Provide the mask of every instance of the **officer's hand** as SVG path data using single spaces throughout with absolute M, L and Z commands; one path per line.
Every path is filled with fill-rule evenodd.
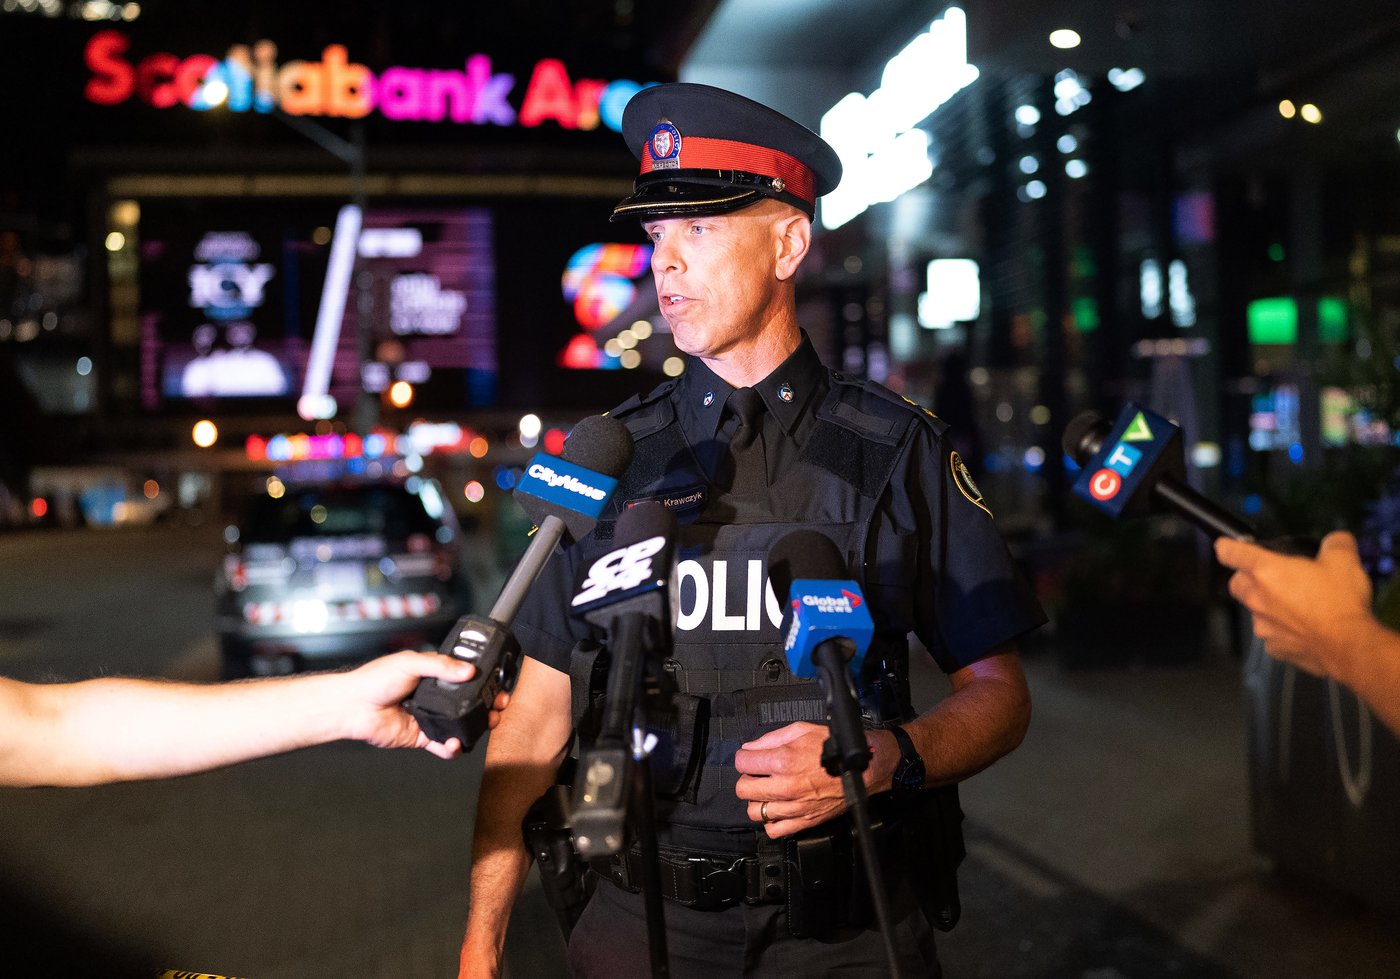
M 736 752 L 735 767 L 741 774 L 736 787 L 737 798 L 748 802 L 747 813 L 751 820 L 764 823 L 769 838 L 786 836 L 822 823 L 844 812 L 846 805 L 840 779 L 827 774 L 821 763 L 822 749 L 830 731 L 824 726 L 797 721 L 743 745 Z

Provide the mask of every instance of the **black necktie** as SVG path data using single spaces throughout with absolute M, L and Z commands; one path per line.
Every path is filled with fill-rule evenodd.
M 720 484 L 728 492 L 737 494 L 758 492 L 766 489 L 768 484 L 766 459 L 762 434 L 762 420 L 765 406 L 761 395 L 752 388 L 739 388 L 730 393 L 725 412 L 732 417 L 728 424 L 735 426 L 728 447 L 728 451 L 720 469 Z

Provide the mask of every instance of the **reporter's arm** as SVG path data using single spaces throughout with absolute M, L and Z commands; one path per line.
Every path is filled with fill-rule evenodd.
M 426 747 L 447 758 L 461 746 L 431 744 L 399 704 L 425 675 L 461 681 L 471 674 L 470 665 L 434 654 L 405 652 L 377 659 L 353 671 L 206 685 L 110 677 L 70 684 L 38 685 L 0 679 L 0 786 L 77 786 L 182 775 L 344 738 L 360 739 L 382 747 Z
M 521 825 L 528 808 L 550 787 L 566 750 L 572 728 L 569 676 L 526 656 L 510 704 L 488 741 L 478 802 L 472 852 L 470 911 L 460 959 L 460 977 L 499 976 L 508 921 L 530 865 L 530 854 L 523 841 Z
M 1400 635 L 1381 624 L 1371 612 L 1372 587 L 1359 558 L 1354 537 L 1343 531 L 1324 537 L 1315 559 L 1282 555 L 1257 546 L 1221 538 L 1214 545 L 1218 559 L 1236 572 L 1229 581 L 1229 592 L 1253 614 L 1255 632 L 1269 654 L 1313 674 L 1330 677 L 1351 688 L 1390 729 L 1400 735 Z

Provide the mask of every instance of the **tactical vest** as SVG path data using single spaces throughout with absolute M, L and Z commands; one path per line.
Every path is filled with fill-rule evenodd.
M 679 520 L 677 613 L 672 648 L 663 668 L 681 692 L 708 702 L 708 737 L 691 783 L 656 804 L 663 840 L 689 830 L 752 834 L 755 826 L 735 792 L 734 754 L 740 744 L 797 721 L 825 723 L 825 703 L 817 682 L 793 677 L 786 663 L 780 627 L 783 609 L 768 580 L 767 557 L 776 542 L 797 529 L 817 530 L 833 539 L 862 585 L 871 521 L 902 452 L 921 423 L 943 431 L 943 422 L 876 385 L 850 380 L 832 371 L 829 389 L 798 459 L 765 494 L 752 498 L 717 495 L 685 438 L 670 397 L 677 382 L 668 382 L 644 397 L 634 397 L 610 413 L 629 427 L 637 447 L 633 462 L 613 496 L 612 512 L 595 530 L 595 545 L 606 549 L 618 513 L 629 504 L 657 499 Z M 861 680 L 863 715 L 868 726 L 877 727 L 910 719 L 907 633 L 871 607 L 877 632 L 865 658 Z M 589 684 L 575 663 L 573 684 Z

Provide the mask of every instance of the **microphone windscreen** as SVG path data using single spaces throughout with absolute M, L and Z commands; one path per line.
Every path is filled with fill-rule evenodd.
M 841 580 L 850 578 L 846 563 L 837 547 L 829 537 L 817 531 L 799 530 L 787 534 L 774 545 L 769 555 L 768 571 L 775 595 L 785 604 L 795 579 Z
M 668 541 L 674 541 L 678 527 L 675 517 L 664 505 L 657 501 L 648 501 L 624 508 L 618 518 L 614 533 L 614 540 L 619 546 L 649 539 L 656 536 L 662 536 Z
M 1112 429 L 1110 423 L 1096 412 L 1088 411 L 1075 417 L 1065 429 L 1062 439 L 1062 447 L 1065 454 L 1082 466 L 1099 451 L 1105 438 Z
M 630 466 L 635 448 L 631 434 L 623 423 L 606 415 L 594 415 L 583 418 L 573 427 L 560 455 L 566 461 L 612 478 L 620 478 Z

